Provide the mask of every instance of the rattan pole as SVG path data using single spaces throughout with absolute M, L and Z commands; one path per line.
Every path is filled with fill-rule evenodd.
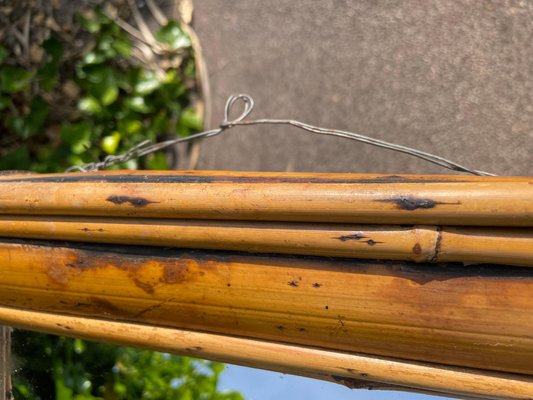
M 0 214 L 100 215 L 104 216 L 206 219 L 228 219 L 388 224 L 514 226 L 533 227 L 533 177 L 473 177 L 469 176 L 409 175 L 309 174 L 175 171 L 104 171 L 106 172 L 39 175 L 9 175 L 0 177 Z
M 10 240 L 0 242 L 2 277 L 0 284 L 0 305 L 83 316 L 104 317 L 120 320 L 321 347 L 338 351 L 357 352 L 505 372 L 533 374 L 533 280 L 528 268 L 463 267 L 391 262 L 385 263 L 319 258 L 245 255 L 241 253 L 189 251 L 133 246 L 70 244 Z
M 352 354 L 302 346 L 201 332 L 97 319 L 38 312 L 0 306 L 0 321 L 21 328 L 122 345 L 132 346 L 254 367 L 333 381 L 353 387 L 376 388 L 419 391 L 442 395 L 489 399 L 529 399 L 533 389 L 533 377 L 496 373 L 490 371 L 458 368 L 357 354 Z
M 309 223 L 283 223 L 236 221 L 149 219 L 135 218 L 0 216 L 0 237 L 12 237 L 34 239 L 48 239 L 100 243 L 110 243 L 126 245 L 143 245 L 201 249 L 228 250 L 261 253 L 273 253 L 424 262 L 447 262 L 490 263 L 533 267 L 533 231 L 527 228 L 445 227 L 329 224 Z

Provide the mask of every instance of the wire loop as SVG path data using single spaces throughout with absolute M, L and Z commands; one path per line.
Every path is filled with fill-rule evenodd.
M 237 123 L 242 121 L 250 115 L 253 110 L 255 104 L 253 99 L 251 96 L 244 94 L 240 94 L 236 95 L 231 95 L 228 99 L 225 106 L 224 113 L 224 119 L 220 126 L 223 129 L 229 128 L 233 126 Z M 235 119 L 230 121 L 229 119 L 231 112 L 231 110 L 235 103 L 240 100 L 244 103 L 244 108 L 241 114 Z

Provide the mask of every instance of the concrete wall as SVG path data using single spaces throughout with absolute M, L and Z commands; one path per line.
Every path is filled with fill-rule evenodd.
M 399 1 L 368 1 L 254 0 L 238 1 L 216 0 L 196 0 L 194 25 L 203 45 L 211 79 L 214 125 L 219 123 L 226 98 L 233 93 L 246 92 L 256 99 L 255 117 L 290 118 L 326 127 L 349 130 L 435 153 L 474 168 L 501 174 L 533 174 L 533 1 L 433 1 L 421 0 Z M 276 127 L 239 128 L 220 137 L 204 141 L 199 167 L 205 169 L 324 171 L 403 173 L 448 173 L 443 169 L 408 156 L 340 139 L 311 136 L 292 128 Z

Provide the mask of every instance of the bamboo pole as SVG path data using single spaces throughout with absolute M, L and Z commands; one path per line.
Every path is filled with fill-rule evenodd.
M 263 253 L 274 253 L 423 262 L 457 262 L 502 264 L 533 267 L 533 230 L 524 228 L 514 228 L 402 226 L 294 223 L 278 223 L 241 221 L 183 220 L 127 218 L 10 216 L 0 215 L 0 237 L 65 240 L 87 242 L 240 251 Z
M 0 243 L 1 280 L 0 285 L 0 305 L 65 314 L 110 318 L 121 320 L 318 347 L 338 351 L 356 352 L 467 367 L 533 375 L 533 279 L 530 270 L 523 268 L 469 267 L 389 262 L 380 264 L 355 260 L 250 255 L 224 252 L 186 251 L 152 248 L 27 241 L 5 240 Z
M 513 226 L 533 227 L 533 177 L 488 177 L 421 175 L 401 175 L 314 174 L 168 171 L 106 171 L 104 172 L 37 175 L 9 175 L 0 177 L 0 214 L 27 214 L 86 215 L 202 219 L 228 219 L 386 224 Z
M 0 322 L 7 323 L 19 328 L 106 342 L 114 344 L 147 348 L 160 351 L 271 370 L 333 381 L 353 387 L 358 385 L 373 388 L 396 389 L 412 389 L 442 395 L 489 399 L 530 399 L 533 392 L 533 377 L 421 363 L 359 354 L 352 354 L 315 348 L 201 332 L 114 321 L 38 312 L 0 306 Z

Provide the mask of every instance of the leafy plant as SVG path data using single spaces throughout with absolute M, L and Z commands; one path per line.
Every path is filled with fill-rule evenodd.
M 107 155 L 121 153 L 143 140 L 157 141 L 180 135 L 187 135 L 202 128 L 200 120 L 191 104 L 191 88 L 194 84 L 194 61 L 190 54 L 190 40 L 175 21 L 171 21 L 153 35 L 175 60 L 178 51 L 180 64 L 178 68 L 152 69 L 130 62 L 134 46 L 128 35 L 110 18 L 98 8 L 84 13 L 79 19 L 80 28 L 93 38 L 86 52 L 64 58 L 66 44 L 54 35 L 42 42 L 43 60 L 36 70 L 28 70 L 12 64 L 7 49 L 0 47 L 0 126 L 2 133 L 0 140 L 0 169 L 26 169 L 41 172 L 59 172 L 72 165 L 77 165 L 103 158 Z M 153 154 L 142 161 L 132 160 L 125 167 L 132 168 L 167 169 L 170 161 L 162 154 Z
M 217 388 L 220 374 L 224 368 L 223 364 L 154 352 L 66 338 L 21 331 L 15 331 L 13 339 L 14 350 L 24 366 L 15 374 L 14 397 L 18 399 L 39 400 L 94 400 L 101 399 L 132 400 L 147 399 L 234 400 L 243 400 L 242 396 L 235 392 L 220 392 Z

